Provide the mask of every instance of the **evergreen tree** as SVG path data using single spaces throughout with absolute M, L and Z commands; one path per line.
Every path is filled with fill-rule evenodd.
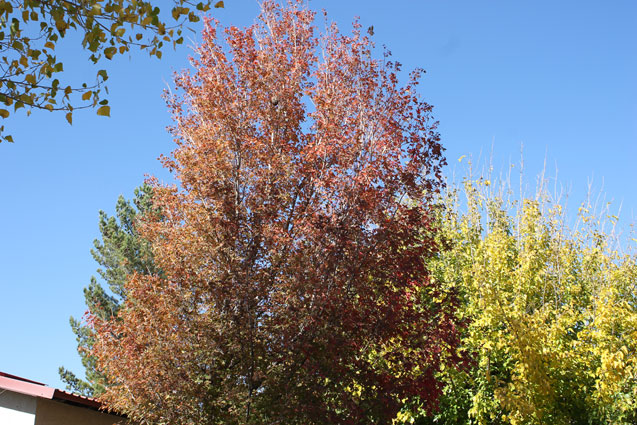
M 103 211 L 99 211 L 99 229 L 102 239 L 96 239 L 91 253 L 99 266 L 97 272 L 101 279 L 92 276 L 89 286 L 83 289 L 88 313 L 103 319 L 108 319 L 116 316 L 122 302 L 127 297 L 123 286 L 127 277 L 131 273 L 151 274 L 156 270 L 149 244 L 138 235 L 135 224 L 138 217 L 152 208 L 152 188 L 145 184 L 135 190 L 132 202 L 121 196 L 117 199 L 115 216 L 109 216 Z M 103 392 L 106 378 L 96 370 L 94 358 L 88 354 L 94 340 L 93 330 L 80 320 L 70 317 L 70 325 L 77 337 L 78 351 L 85 369 L 86 380 L 81 379 L 74 373 L 63 367 L 59 368 L 60 377 L 67 385 L 67 389 L 86 396 L 95 396 Z

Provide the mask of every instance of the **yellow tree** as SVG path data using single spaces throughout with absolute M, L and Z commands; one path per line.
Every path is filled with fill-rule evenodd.
M 603 224 L 612 224 L 618 218 L 592 214 L 589 204 L 582 205 L 576 222 L 569 223 L 563 206 L 551 199 L 542 188 L 530 199 L 512 197 L 510 187 L 495 184 L 487 178 L 469 179 L 458 186 L 452 186 L 443 201 L 446 207 L 440 215 L 441 237 L 450 247 L 430 262 L 436 279 L 461 295 L 463 302 L 459 312 L 468 325 L 463 336 L 462 353 L 472 364 L 468 371 L 448 367 L 443 374 L 447 383 L 438 415 L 420 419 L 437 423 L 522 424 L 585 424 L 594 423 L 631 424 L 637 422 L 637 257 L 618 249 L 618 240 Z

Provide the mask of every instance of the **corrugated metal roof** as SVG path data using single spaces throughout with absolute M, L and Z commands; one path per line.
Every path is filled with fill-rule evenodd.
M 6 373 L 0 371 L 0 389 L 8 390 L 19 393 L 42 398 L 61 401 L 78 405 L 95 409 L 100 409 L 103 405 L 95 399 L 75 394 L 65 391 L 46 386 L 42 383 Z

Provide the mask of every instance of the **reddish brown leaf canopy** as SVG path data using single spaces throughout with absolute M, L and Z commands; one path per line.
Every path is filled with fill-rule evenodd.
M 349 424 L 390 423 L 404 399 L 417 396 L 432 406 L 440 389 L 435 377 L 444 349 L 457 343 L 451 304 L 430 280 L 423 259 L 436 253 L 429 217 L 429 197 L 440 186 L 440 168 L 444 161 L 430 106 L 415 95 L 420 72 L 414 72 L 404 87 L 398 81 L 399 64 L 391 61 L 388 53 L 380 60 L 373 58 L 373 45 L 355 22 L 352 35 L 342 35 L 333 24 L 317 37 L 313 13 L 292 2 L 286 8 L 266 0 L 258 22 L 247 29 L 228 28 L 220 41 L 216 23 L 208 22 L 191 72 L 178 75 L 175 83 L 184 95 L 168 99 L 174 114 L 176 150 L 164 162 L 179 181 L 180 189 L 155 183 L 156 203 L 163 215 L 144 219 L 141 231 L 152 244 L 161 276 L 131 276 L 127 287 L 128 297 L 118 320 L 112 323 L 93 322 L 99 332 L 94 354 L 114 384 L 103 399 L 136 419 L 175 424 L 231 424 L 248 423 Z

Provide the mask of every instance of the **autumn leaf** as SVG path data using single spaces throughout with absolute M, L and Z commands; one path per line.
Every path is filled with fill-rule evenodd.
M 99 107 L 97 111 L 97 115 L 102 116 L 109 116 L 110 118 L 110 106 L 106 105 Z
M 110 60 L 117 52 L 117 48 L 113 47 L 109 47 L 105 49 L 104 50 L 104 54 L 106 58 Z

